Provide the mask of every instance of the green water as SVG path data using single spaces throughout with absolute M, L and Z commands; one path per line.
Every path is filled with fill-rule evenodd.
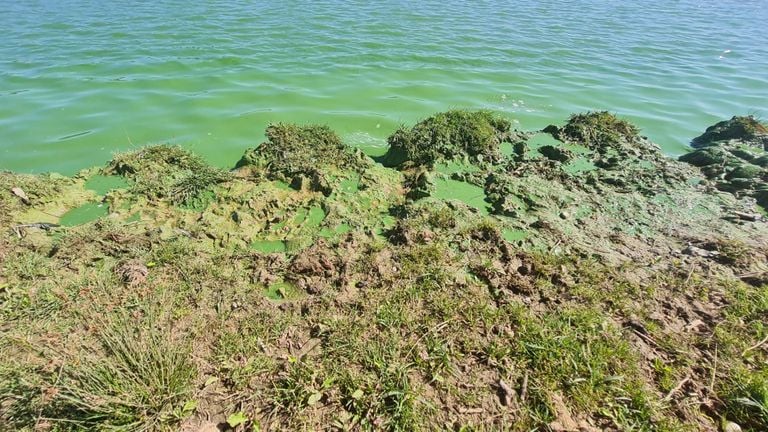
M 93 175 L 86 181 L 85 185 L 86 189 L 91 190 L 102 196 L 113 190 L 126 188 L 130 185 L 123 177 L 115 176 Z
M 287 247 L 285 242 L 281 240 L 269 241 L 271 240 L 257 240 L 252 242 L 250 246 L 252 249 L 260 252 L 269 254 L 274 253 L 281 253 L 287 251 Z
M 266 2 L 217 0 L 198 2 L 172 0 L 161 2 L 126 1 L 40 0 L 3 3 L 0 21 L 0 168 L 26 172 L 57 171 L 69 174 L 83 167 L 104 163 L 116 151 L 130 150 L 149 143 L 169 142 L 182 144 L 221 166 L 232 166 L 246 147 L 258 144 L 269 121 L 323 122 L 338 130 L 346 141 L 372 154 L 382 154 L 386 137 L 398 126 L 448 108 L 488 108 L 504 114 L 520 129 L 537 129 L 553 122 L 561 122 L 572 112 L 606 108 L 637 123 L 645 133 L 671 154 L 681 154 L 690 139 L 716 120 L 750 112 L 768 117 L 768 43 L 764 27 L 768 14 L 765 0 L 697 0 L 663 1 L 567 0 L 468 2 L 455 0 L 408 2 L 380 2 L 327 0 Z
M 109 211 L 108 205 L 102 203 L 90 202 L 69 211 L 60 217 L 59 225 L 70 227 L 87 223 L 108 215 Z
M 527 238 L 528 234 L 525 230 L 520 230 L 504 229 L 502 231 L 502 235 L 505 240 L 509 242 L 516 242 L 521 241 Z
M 271 284 L 265 288 L 263 292 L 265 296 L 271 300 L 278 301 L 285 300 L 297 297 L 299 293 L 297 288 L 288 282 L 280 281 Z
M 593 162 L 587 158 L 581 157 L 580 158 L 576 158 L 567 164 L 562 167 L 563 171 L 570 174 L 577 174 L 590 171 L 597 169 Z
M 483 188 L 461 181 L 454 180 L 449 178 L 438 178 L 434 180 L 435 191 L 430 195 L 434 198 L 445 200 L 458 200 L 478 210 L 481 215 L 487 215 L 490 213 L 488 208 L 489 204 L 485 200 L 486 196 Z

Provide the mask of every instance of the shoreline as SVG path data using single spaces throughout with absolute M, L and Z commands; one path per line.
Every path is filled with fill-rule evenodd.
M 214 430 L 349 428 L 411 430 L 439 425 L 459 430 L 493 428 L 567 430 L 716 430 L 730 423 L 755 432 L 768 425 L 768 379 L 765 318 L 768 313 L 768 226 L 765 219 L 768 128 L 752 117 L 735 117 L 712 126 L 694 140 L 695 148 L 678 160 L 667 157 L 633 125 L 606 112 L 575 114 L 562 125 L 534 132 L 513 131 L 509 121 L 489 111 L 452 111 L 437 114 L 390 134 L 387 153 L 375 160 L 344 144 L 334 131 L 323 125 L 271 124 L 261 145 L 246 151 L 233 170 L 218 169 L 178 146 L 152 146 L 117 155 L 103 167 L 86 169 L 73 176 L 0 173 L 0 226 L 9 227 L 0 238 L 0 313 L 7 324 L 0 331 L 0 346 L 20 362 L 0 361 L 0 420 L 21 429 L 44 423 L 44 429 L 138 425 L 152 429 Z
M 6 172 L 29 175 L 59 174 L 71 177 L 76 175 L 81 171 L 102 166 L 110 161 L 115 154 L 134 152 L 146 147 L 161 146 L 165 145 L 182 147 L 188 151 L 201 155 L 210 164 L 223 169 L 228 169 L 234 166 L 241 155 L 240 152 L 258 143 L 258 137 L 246 141 L 241 137 L 236 140 L 241 144 L 236 150 L 230 148 L 227 152 L 232 154 L 226 161 L 218 160 L 214 161 L 210 160 L 211 152 L 204 149 L 205 145 L 199 144 L 204 141 L 201 137 L 194 139 L 190 137 L 182 138 L 175 136 L 164 139 L 151 140 L 141 144 L 134 144 L 130 136 L 126 135 L 129 145 L 124 147 L 118 144 L 111 154 L 105 154 L 104 159 L 97 161 L 85 166 L 66 163 L 72 168 L 64 169 L 55 169 L 39 171 L 35 168 L 26 170 L 22 170 L 0 167 L 0 172 Z M 388 135 L 384 134 L 373 138 L 369 130 L 360 130 L 339 133 L 345 143 L 354 149 L 359 149 L 372 158 L 376 158 L 386 152 L 388 146 L 386 142 Z M 693 134 L 683 142 L 678 139 L 670 146 L 671 150 L 663 149 L 663 153 L 671 158 L 676 158 L 691 151 L 691 142 Z M 293 122 L 297 124 L 327 124 L 335 130 L 334 124 L 337 128 L 340 122 L 336 118 L 334 122 L 311 121 Z M 515 112 L 507 112 L 494 107 L 492 111 L 503 117 L 510 117 Z M 661 142 L 668 141 L 669 137 L 657 134 L 655 138 L 648 136 L 653 142 Z M 389 120 L 392 132 L 405 123 Z M 538 124 L 547 125 L 558 118 L 546 119 L 537 119 Z M 543 129 L 531 129 L 525 128 L 520 130 L 529 133 L 535 133 Z M 461 108 L 462 111 L 482 111 L 482 108 Z M 275 119 L 264 122 L 264 127 L 282 120 Z M 93 151 L 104 152 L 104 147 Z M 519 128 L 520 124 L 515 120 L 514 125 Z M 372 145 L 370 140 L 376 141 L 377 145 Z M 361 141 L 360 136 L 366 137 Z M 258 133 L 258 128 L 253 129 Z M 419 119 L 418 115 L 413 117 Z

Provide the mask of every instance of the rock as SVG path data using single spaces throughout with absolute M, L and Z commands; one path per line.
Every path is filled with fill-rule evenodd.
M 513 153 L 515 154 L 516 158 L 520 159 L 524 158 L 526 153 L 528 150 L 528 146 L 526 142 L 524 141 L 520 141 L 513 144 Z
M 742 428 L 736 423 L 728 421 L 727 423 L 726 421 L 723 427 L 723 432 L 741 432 Z
M 557 419 L 548 425 L 551 430 L 557 432 L 578 432 L 582 429 L 577 422 L 573 418 L 561 395 L 557 393 L 552 393 L 550 396 L 550 400 L 554 409 L 554 413 Z
M 711 251 L 697 247 L 689 244 L 686 248 L 681 251 L 681 253 L 687 255 L 696 257 L 711 258 L 717 257 L 720 253 L 716 251 Z
M 764 208 L 768 208 L 768 190 L 757 190 L 754 195 L 754 197 L 756 200 L 758 205 L 762 206 Z
M 28 197 L 24 191 L 24 190 L 18 187 L 11 188 L 11 192 L 20 199 L 24 204 L 28 205 L 32 204 L 31 203 Z
M 714 165 L 723 165 L 732 156 L 725 150 L 718 147 L 710 147 L 704 149 L 696 150 L 681 156 L 679 160 L 690 164 L 699 167 Z
M 542 155 L 551 160 L 557 161 L 563 163 L 570 161 L 573 157 L 573 152 L 561 147 L 556 147 L 552 145 L 547 145 L 537 149 Z
M 694 139 L 692 143 L 695 150 L 681 156 L 679 160 L 701 168 L 702 172 L 708 179 L 716 181 L 717 189 L 734 194 L 738 197 L 750 196 L 756 199 L 759 205 L 766 207 L 766 198 L 762 192 L 758 192 L 768 179 L 768 152 L 768 128 L 750 116 L 748 117 L 735 117 L 709 127 L 704 134 Z
M 737 219 L 754 222 L 757 222 L 763 220 L 763 216 L 759 214 L 755 213 L 747 213 L 735 211 L 734 210 L 733 214 Z
M 752 116 L 735 116 L 728 120 L 719 122 L 707 128 L 703 134 L 693 139 L 692 143 L 694 147 L 700 147 L 708 145 L 718 141 L 735 140 L 749 141 L 764 135 L 768 135 L 768 128 L 757 120 Z
M 761 178 L 766 172 L 765 170 L 758 166 L 746 163 L 739 166 L 728 173 L 725 178 L 729 180 L 736 178 L 747 179 Z

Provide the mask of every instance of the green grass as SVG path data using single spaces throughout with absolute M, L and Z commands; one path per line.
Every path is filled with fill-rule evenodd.
M 35 357 L 23 366 L 1 361 L 4 399 L 12 401 L 2 418 L 22 430 L 41 419 L 61 428 L 108 428 L 127 430 L 173 429 L 194 413 L 183 408 L 191 400 L 217 405 L 227 415 L 243 411 L 251 424 L 280 429 L 320 428 L 329 425 L 367 430 L 427 430 L 435 424 L 481 430 L 493 427 L 480 416 L 444 414 L 449 406 L 476 409 L 502 417 L 497 422 L 514 430 L 544 429 L 561 414 L 554 398 L 560 397 L 571 415 L 609 429 L 644 431 L 696 430 L 688 407 L 661 399 L 700 364 L 681 353 L 718 347 L 715 387 L 724 404 L 720 415 L 760 431 L 765 379 L 758 365 L 765 354 L 759 349 L 741 353 L 766 335 L 764 319 L 768 304 L 766 289 L 700 275 L 688 277 L 688 269 L 661 274 L 653 286 L 640 286 L 621 275 L 633 271 L 632 265 L 610 268 L 596 260 L 526 254 L 520 257 L 531 269 L 519 278 L 535 289 L 528 294 L 493 293 L 484 281 L 466 272 L 470 262 L 492 264 L 505 258 L 497 225 L 484 220 L 465 223 L 458 213 L 437 217 L 437 209 L 411 213 L 395 230 L 412 241 L 400 245 L 374 240 L 349 260 L 350 283 L 315 295 L 301 294 L 273 302 L 266 298 L 258 274 L 289 275 L 290 261 L 248 252 L 221 250 L 213 252 L 194 239 L 183 237 L 165 241 L 107 221 L 75 228 L 53 241 L 60 250 L 76 251 L 76 258 L 59 252 L 50 257 L 21 248 L 3 263 L 13 289 L 3 294 L 2 315 L 15 329 L 6 331 L 1 343 L 17 356 Z M 668 296 L 700 296 L 703 300 L 726 292 L 723 320 L 714 330 L 714 339 L 675 336 L 651 321 L 643 312 Z M 644 324 L 662 358 L 646 359 L 634 349 L 632 331 L 619 324 L 630 315 Z M 133 287 L 121 282 L 114 269 L 127 258 L 150 265 L 147 280 Z M 496 385 L 501 378 L 516 392 L 516 410 L 501 409 Z M 217 378 L 216 393 L 198 394 L 195 384 Z M 526 294 L 566 299 L 553 304 L 525 300 Z M 698 379 L 709 382 L 713 367 L 706 360 Z M 297 356 L 311 338 L 320 341 L 315 351 Z M 204 371 L 191 361 L 191 347 L 205 366 Z M 359 285 L 359 293 L 346 299 L 340 293 Z M 150 312 L 161 306 L 166 312 L 160 319 Z M 57 361 L 51 368 L 41 360 L 49 355 Z M 30 286 L 36 287 L 35 295 L 21 295 Z M 43 398 L 47 388 L 55 397 Z
M 96 428 L 130 431 L 146 431 L 159 429 L 180 419 L 176 415 L 187 400 L 193 397 L 193 383 L 198 373 L 190 357 L 190 346 L 186 342 L 172 340 L 166 331 L 153 327 L 154 323 L 149 323 L 149 328 L 136 330 L 134 322 L 122 317 L 112 322 L 98 337 L 103 353 L 84 353 L 61 366 L 61 378 L 57 385 L 58 390 L 56 408 L 62 414 L 61 418 L 54 417 L 49 420 L 55 423 L 71 424 L 77 428 Z
M 224 182 L 230 178 L 228 173 L 205 163 L 202 158 L 177 146 L 163 145 L 145 147 L 136 151 L 117 154 L 104 170 L 106 175 L 119 175 L 133 180 L 132 191 L 136 194 L 144 195 L 152 199 L 168 199 L 174 204 L 203 209 L 211 197 L 206 195 L 217 184 Z
M 756 372 L 745 370 L 736 371 L 726 387 L 725 396 L 726 410 L 728 417 L 744 426 L 750 427 L 755 431 L 768 429 L 768 367 L 764 366 Z

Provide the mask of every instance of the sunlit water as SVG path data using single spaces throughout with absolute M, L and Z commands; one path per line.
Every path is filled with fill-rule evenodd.
M 349 142 L 375 154 L 397 126 L 449 108 L 489 108 L 503 113 L 524 130 L 564 121 L 571 112 L 607 109 L 635 122 L 671 155 L 682 153 L 690 139 L 714 121 L 738 114 L 768 115 L 768 3 L 764 0 L 653 0 L 429 1 L 407 2 L 333 1 L 171 1 L 1 0 L 0 15 L 0 168 L 27 172 L 56 171 L 67 173 L 106 161 L 114 152 L 167 141 L 193 149 L 220 166 L 232 166 L 245 149 L 261 142 L 266 124 L 274 121 L 327 123 Z

